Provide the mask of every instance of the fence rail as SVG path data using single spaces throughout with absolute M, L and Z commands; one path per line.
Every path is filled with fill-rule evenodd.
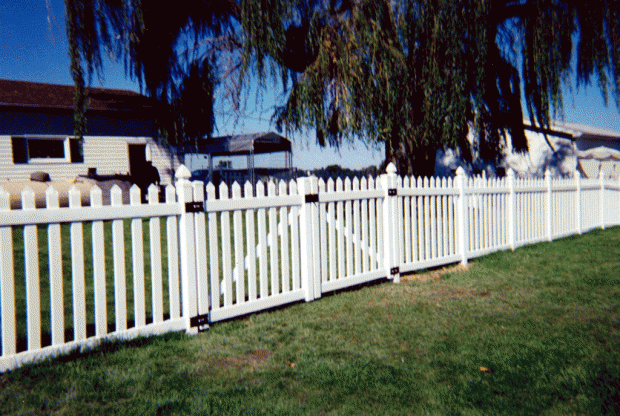
M 1 343 L 0 371 L 112 338 L 126 338 L 177 330 L 194 333 L 214 322 L 301 300 L 314 301 L 325 293 L 385 277 L 399 283 L 401 273 L 458 262 L 496 251 L 620 224 L 620 184 L 601 177 L 597 180 L 567 179 L 516 179 L 512 171 L 503 179 L 468 178 L 461 169 L 455 178 L 418 178 L 397 176 L 393 164 L 379 179 L 324 180 L 311 177 L 280 183 L 232 185 L 231 194 L 226 184 L 220 184 L 218 200 L 214 184 L 190 183 L 187 168 L 179 168 L 176 186 L 167 186 L 161 204 L 156 186 L 149 189 L 149 204 L 141 204 L 139 188 L 131 188 L 129 205 L 123 205 L 119 187 L 111 190 L 111 205 L 103 207 L 101 191 L 94 187 L 89 207 L 82 207 L 78 189 L 69 191 L 69 208 L 59 208 L 58 192 L 51 188 L 46 191 L 46 209 L 35 209 L 35 194 L 27 188 L 22 194 L 22 209 L 10 210 L 9 195 L 0 187 L 0 307 Z

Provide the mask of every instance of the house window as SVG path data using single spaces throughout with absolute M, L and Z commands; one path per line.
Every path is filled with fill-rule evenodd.
M 13 157 L 13 162 L 17 164 L 56 163 L 83 163 L 83 145 L 82 140 L 74 138 L 64 137 L 32 137 L 18 136 L 11 138 Z

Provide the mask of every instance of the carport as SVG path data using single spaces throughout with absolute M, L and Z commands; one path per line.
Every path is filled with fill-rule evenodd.
M 273 132 L 264 132 L 260 133 L 224 136 L 201 140 L 197 144 L 196 153 L 208 156 L 209 172 L 208 180 L 212 180 L 214 171 L 213 160 L 214 157 L 225 156 L 246 156 L 247 164 L 247 178 L 254 186 L 256 183 L 256 178 L 255 155 L 282 152 L 284 153 L 284 168 L 290 174 L 292 170 L 292 149 L 291 142 L 283 136 Z M 261 171 L 267 171 L 270 169 L 261 169 Z

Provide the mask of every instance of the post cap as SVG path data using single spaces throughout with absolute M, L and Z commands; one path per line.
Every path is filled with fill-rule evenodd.
M 386 172 L 389 174 L 395 174 L 397 171 L 397 169 L 393 162 L 390 162 L 386 168 Z
M 180 165 L 175 174 L 175 178 L 178 180 L 182 180 L 183 179 L 188 180 L 191 176 L 191 174 L 188 168 L 184 165 Z

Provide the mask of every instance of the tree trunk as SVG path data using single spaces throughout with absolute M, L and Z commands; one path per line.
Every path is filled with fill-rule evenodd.
M 385 143 L 385 159 L 381 167 L 384 171 L 389 163 L 394 163 L 397 168 L 397 174 L 402 175 L 426 176 L 430 177 L 434 176 L 437 149 L 431 146 L 417 146 L 413 143 L 408 143 L 402 147 L 399 139 L 393 137 Z M 402 148 L 404 147 L 412 147 L 408 149 Z

